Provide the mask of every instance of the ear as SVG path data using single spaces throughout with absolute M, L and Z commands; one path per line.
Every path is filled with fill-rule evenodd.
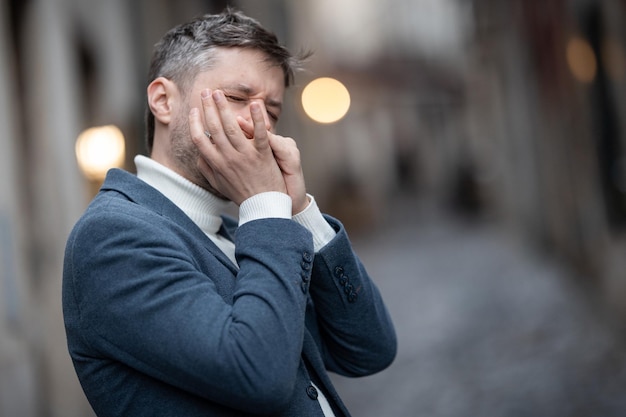
M 172 107 L 173 102 L 178 92 L 176 85 L 171 81 L 163 77 L 158 77 L 150 83 L 147 89 L 147 94 L 148 104 L 152 113 L 157 121 L 167 126 L 171 121 L 173 116 Z

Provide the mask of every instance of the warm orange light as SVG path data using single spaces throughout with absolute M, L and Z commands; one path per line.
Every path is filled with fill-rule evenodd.
M 586 83 L 589 83 L 593 81 L 597 72 L 597 61 L 596 56 L 591 46 L 587 40 L 579 37 L 574 37 L 568 42 L 566 52 L 567 60 L 570 70 L 575 78 L 579 81 Z
M 88 129 L 81 133 L 76 141 L 75 150 L 78 163 L 80 168 L 88 179 L 93 180 L 102 180 L 110 168 L 123 166 L 125 155 L 125 142 L 124 137 L 120 129 L 112 125 L 97 127 Z
M 336 79 L 324 77 L 311 81 L 304 89 L 302 93 L 302 103 L 304 110 L 309 117 L 315 121 L 321 123 L 333 123 L 343 118 L 349 110 L 350 104 L 350 95 L 346 87 Z

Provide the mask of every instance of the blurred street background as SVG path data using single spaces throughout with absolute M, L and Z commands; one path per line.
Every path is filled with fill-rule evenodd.
M 399 343 L 398 358 L 388 369 L 377 375 L 356 380 L 338 377 L 334 378 L 338 389 L 355 417 L 396 416 L 462 417 L 605 416 L 618 417 L 626 414 L 626 397 L 622 394 L 626 381 L 626 345 L 609 317 L 590 300 L 578 274 L 566 265 L 534 249 L 526 247 L 489 222 L 471 222 L 418 202 L 398 201 L 394 210 L 397 215 L 386 230 L 354 243 L 386 299 L 397 328 Z
M 117 166 L 134 172 L 133 156 L 145 152 L 143 120 L 147 67 L 154 43 L 172 26 L 204 13 L 219 12 L 229 4 L 260 20 L 292 50 L 309 49 L 315 53 L 289 92 L 278 132 L 296 139 L 301 150 L 307 185 L 322 209 L 344 221 L 357 250 L 383 293 L 395 322 L 400 343 L 397 360 L 383 373 L 360 379 L 335 378 L 339 390 L 355 417 L 384 416 L 577 417 L 626 415 L 626 339 L 626 0 L 197 0 L 0 0 L 0 345 L 0 417 L 92 417 L 67 353 L 61 310 L 61 275 L 65 239 L 102 181 L 102 169 Z M 300 99 L 306 86 L 321 76 L 339 80 L 349 92 L 348 112 L 331 122 L 320 123 Z M 105 125 L 110 135 L 91 161 L 81 141 Z

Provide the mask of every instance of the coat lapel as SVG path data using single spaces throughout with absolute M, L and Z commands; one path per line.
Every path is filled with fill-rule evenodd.
M 124 195 L 130 200 L 164 217 L 177 224 L 189 233 L 191 233 L 197 241 L 202 243 L 209 252 L 213 255 L 236 276 L 238 268 L 232 262 L 194 222 L 181 210 L 173 203 L 157 190 L 141 180 L 134 175 L 119 169 L 112 169 L 108 173 L 103 185 L 100 191 L 115 191 Z M 223 224 L 220 233 L 221 235 L 223 230 L 224 236 L 232 240 L 231 234 Z

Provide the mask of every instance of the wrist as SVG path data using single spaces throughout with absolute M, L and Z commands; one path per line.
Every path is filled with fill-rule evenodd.
M 336 233 L 332 226 L 328 223 L 320 211 L 313 196 L 307 194 L 307 198 L 310 202 L 306 209 L 300 213 L 292 217 L 293 220 L 308 229 L 313 235 L 315 253 L 318 252 L 335 237 Z
M 292 215 L 296 215 L 304 211 L 309 205 L 311 201 L 309 197 L 306 194 L 299 198 L 298 201 L 293 200 L 293 210 Z
M 278 192 L 264 192 L 251 197 L 242 202 L 239 208 L 239 226 L 253 220 L 268 218 L 281 218 L 290 219 L 292 210 L 292 199 L 286 194 Z

